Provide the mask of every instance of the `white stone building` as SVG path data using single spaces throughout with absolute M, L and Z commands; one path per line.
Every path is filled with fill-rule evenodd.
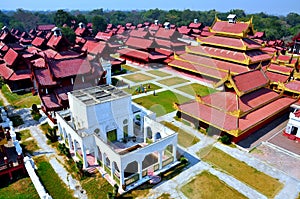
M 94 163 L 100 163 L 100 169 L 104 171 L 103 176 L 108 175 L 112 182 L 118 184 L 122 192 L 127 191 L 135 187 L 148 180 L 153 174 L 155 175 L 170 168 L 178 163 L 176 155 L 177 149 L 177 133 L 167 128 L 161 124 L 153 120 L 153 114 L 148 116 L 147 111 L 137 111 L 138 106 L 132 106 L 131 95 L 110 85 L 103 85 L 75 91 L 68 93 L 70 108 L 68 111 L 61 111 L 56 114 L 58 129 L 63 139 L 72 152 L 80 154 L 83 160 L 83 164 L 84 168 L 88 168 L 93 163 L 89 162 L 87 157 L 91 156 L 95 157 Z M 136 118 L 134 115 L 140 113 L 140 123 L 141 127 L 135 124 Z
M 294 104 L 290 107 L 292 108 L 292 112 L 290 112 L 289 119 L 288 123 L 285 130 L 284 131 L 284 135 L 288 137 L 293 140 L 299 140 L 300 142 L 300 105 L 298 104 Z

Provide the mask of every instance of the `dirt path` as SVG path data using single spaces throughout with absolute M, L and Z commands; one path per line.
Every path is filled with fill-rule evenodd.
M 0 97 L 3 102 L 3 105 L 6 106 L 10 105 L 10 104 L 4 96 L 2 92 L 2 90 L 0 90 Z

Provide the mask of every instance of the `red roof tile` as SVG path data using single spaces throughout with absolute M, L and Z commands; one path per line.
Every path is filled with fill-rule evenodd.
M 238 22 L 234 23 L 230 23 L 226 21 L 216 21 L 211 28 L 212 30 L 213 31 L 219 33 L 229 33 L 240 34 L 244 32 L 247 32 L 248 27 L 249 29 L 249 25 L 248 23 Z
M 49 58 L 59 59 L 76 58 L 80 56 L 80 54 L 74 51 L 68 50 L 70 51 L 66 51 L 58 52 L 52 49 L 46 49 L 48 50 L 44 50 L 38 54 L 44 57 L 45 55 Z
M 36 30 L 41 31 L 50 31 L 56 26 L 53 24 L 47 24 L 45 25 L 37 25 Z
M 202 23 L 193 23 L 193 22 L 189 24 L 189 28 L 195 29 L 199 29 L 201 27 Z
M 291 90 L 295 91 L 300 92 L 300 81 L 294 80 L 292 81 L 291 81 L 286 84 L 285 83 L 285 87 Z
M 11 48 L 10 48 L 5 55 L 3 59 L 4 59 L 4 60 L 8 66 L 12 66 L 16 61 L 18 57 L 18 53 Z
M 176 35 L 176 33 L 179 33 L 175 30 L 177 29 L 171 29 L 159 28 L 155 35 L 155 37 L 166 39 L 170 39 Z
M 48 63 L 49 65 L 50 70 L 51 70 L 54 77 L 59 78 L 63 78 L 77 75 L 82 74 L 86 74 L 90 72 L 91 70 L 91 66 L 88 60 L 84 58 L 76 58 L 72 59 L 58 60 L 49 59 Z
M 280 82 L 284 83 L 288 81 L 289 77 L 288 75 L 281 74 L 273 72 L 267 71 L 266 73 L 267 77 L 271 80 L 270 81 L 274 82 L 278 83 L 276 82 Z
M 11 68 L 7 67 L 5 63 L 1 63 L 3 64 L 0 64 L 0 74 L 4 79 L 8 80 L 14 72 Z
M 146 39 L 133 37 L 129 37 L 127 41 L 125 43 L 126 45 L 132 47 L 130 48 L 141 49 L 146 49 L 151 47 L 153 43 L 153 40 Z
M 140 59 L 145 61 L 149 61 L 149 53 L 142 51 L 137 50 L 128 48 L 125 48 L 118 50 L 118 54 L 119 52 L 121 56 L 123 55 L 131 57 Z
M 86 51 L 91 54 L 97 55 L 98 54 L 102 54 L 106 46 L 106 43 L 104 42 L 99 42 L 88 40 L 84 45 L 82 48 L 82 51 Z
M 200 39 L 202 43 L 219 46 L 224 46 L 230 48 L 235 48 L 239 49 L 247 47 L 245 48 L 249 49 L 257 49 L 261 48 L 261 45 L 253 40 L 246 38 L 240 39 L 242 38 L 234 38 L 217 36 L 213 35 L 214 36 L 211 36 Z
M 186 46 L 186 43 L 181 42 L 177 41 L 179 42 L 173 42 L 169 40 L 155 38 L 154 40 L 157 45 L 161 47 L 166 47 L 170 49 L 173 49 L 175 47 L 182 47 Z
M 34 67 L 39 68 L 46 68 L 46 66 L 45 59 L 43 58 L 40 58 L 36 59 L 32 61 L 31 62 Z
M 134 37 L 145 38 L 151 35 L 148 31 L 138 30 L 132 30 L 129 34 L 130 37 Z
M 149 28 L 149 30 L 153 31 L 157 31 L 160 27 L 159 25 L 151 24 Z
M 9 79 L 11 81 L 15 81 L 27 79 L 31 79 L 31 72 L 28 68 L 28 70 L 20 70 L 14 71 L 14 72 Z
M 42 95 L 41 94 L 40 98 L 44 107 L 45 107 L 47 111 L 56 111 L 61 110 L 61 105 L 59 103 L 57 98 L 54 93 L 50 93 L 52 94 Z
M 86 30 L 86 28 L 77 27 L 75 31 L 75 34 L 79 36 L 82 36 L 83 34 Z
M 209 67 L 216 68 L 227 71 L 229 70 L 234 73 L 242 73 L 250 70 L 246 67 L 242 65 L 224 61 L 220 60 L 213 59 L 206 57 L 199 56 L 185 53 L 185 54 L 180 55 L 180 58 L 185 60 L 188 61 Z
M 280 73 L 289 75 L 294 69 L 293 68 L 281 65 L 273 64 L 273 63 L 268 67 L 268 71 L 272 71 Z
M 45 41 L 45 38 L 37 37 L 36 36 L 32 42 L 32 45 L 38 47 L 42 46 Z
M 104 32 L 98 32 L 96 36 L 95 35 L 95 39 L 104 40 L 102 41 L 107 41 L 112 37 L 113 33 L 113 32 L 106 33 Z
M 180 26 L 182 27 L 178 27 L 177 29 L 179 33 L 184 34 L 185 34 L 185 35 L 190 33 L 191 29 L 186 26 Z
M 50 77 L 52 76 L 49 69 L 50 68 L 40 68 L 38 69 L 34 69 L 34 74 L 37 81 L 40 85 L 45 86 L 52 86 L 57 85 L 57 82 Z
M 55 95 L 57 96 L 59 101 L 61 102 L 64 101 L 68 101 L 68 97 L 67 93 L 73 90 L 73 87 L 71 86 L 67 86 L 59 88 L 58 88 L 54 90 Z
M 265 74 L 262 70 L 253 70 L 251 71 L 250 71 L 233 76 L 232 75 L 232 80 L 233 80 L 238 90 L 244 93 L 255 90 L 256 88 L 265 87 L 268 83 L 268 79 Z
M 170 66 L 178 68 L 187 70 L 196 73 L 207 76 L 212 77 L 217 79 L 221 79 L 227 76 L 227 72 L 220 71 L 213 68 L 206 67 L 198 64 L 195 64 L 180 60 L 176 60 L 176 59 L 168 63 Z

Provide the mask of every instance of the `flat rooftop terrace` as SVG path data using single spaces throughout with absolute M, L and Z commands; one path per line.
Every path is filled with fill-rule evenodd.
M 130 96 L 129 94 L 111 85 L 99 85 L 101 86 L 96 86 L 88 88 L 78 90 L 70 92 L 70 94 L 74 96 L 77 99 L 82 102 L 86 105 L 93 105 L 115 100 L 121 98 L 125 97 Z

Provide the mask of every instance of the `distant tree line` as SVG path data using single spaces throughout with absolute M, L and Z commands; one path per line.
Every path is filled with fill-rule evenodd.
M 225 20 L 229 13 L 235 13 L 240 21 L 246 21 L 253 17 L 254 28 L 258 31 L 265 31 L 267 39 L 277 39 L 289 37 L 297 34 L 300 30 L 300 15 L 296 13 L 290 13 L 285 16 L 276 16 L 263 13 L 247 14 L 243 10 L 237 9 L 226 12 L 218 12 L 215 10 L 206 11 L 182 10 L 167 10 L 155 9 L 134 11 L 114 11 L 116 10 L 105 11 L 102 9 L 97 9 L 90 11 L 81 11 L 77 10 L 69 11 L 62 10 L 52 11 L 27 11 L 22 9 L 18 9 L 15 11 L 0 11 L 0 26 L 6 25 L 10 28 L 15 28 L 25 32 L 36 27 L 37 24 L 55 24 L 58 26 L 68 25 L 70 28 L 75 21 L 77 26 L 79 22 L 87 23 L 89 22 L 93 23 L 93 28 L 95 32 L 105 30 L 106 24 L 110 23 L 114 25 L 124 25 L 129 22 L 130 22 L 136 25 L 145 22 L 152 22 L 157 19 L 161 23 L 167 21 L 178 26 L 187 25 L 196 18 L 197 20 L 205 25 L 211 26 L 216 16 L 221 19 Z

